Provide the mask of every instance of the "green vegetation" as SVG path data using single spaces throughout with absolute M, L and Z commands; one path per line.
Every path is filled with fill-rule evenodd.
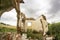
M 14 8 L 13 7 L 12 1 L 14 0 L 0 0 L 0 17 L 4 12 L 9 11 Z
M 3 10 L 8 8 L 12 6 L 12 1 L 10 0 L 1 0 L 1 4 L 0 2 L 1 6 L 0 4 L 0 10 Z
M 0 27 L 0 32 L 16 32 L 16 29 L 13 29 L 4 27 Z
M 28 39 L 30 36 L 32 39 L 36 39 L 34 38 L 41 40 L 42 40 L 42 34 L 34 30 L 33 32 L 31 29 L 28 29 L 27 34 Z
M 55 23 L 49 24 L 49 31 L 46 33 L 49 35 L 54 35 L 56 39 L 56 40 L 60 40 L 60 21 L 59 23 Z M 35 38 L 40 39 L 38 40 L 42 40 L 42 33 L 35 31 L 37 30 L 32 31 L 31 29 L 28 29 L 27 33 L 26 31 L 28 39 L 30 37 L 34 39 Z M 2 23 L 1 25 L 0 23 L 0 32 L 16 32 L 16 28 L 14 28 L 14 26 L 7 25 Z
M 54 35 L 56 39 L 56 40 L 60 40 L 60 22 L 58 23 L 53 23 L 49 25 L 49 29 L 48 34 L 50 35 Z
M 0 23 L 0 32 L 16 32 L 16 28 L 14 28 L 14 26 L 7 25 L 2 23 L 1 25 Z

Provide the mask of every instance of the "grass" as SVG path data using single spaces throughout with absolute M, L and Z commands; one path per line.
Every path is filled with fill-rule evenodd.
M 12 26 L 4 24 L 0 24 L 0 32 L 16 32 L 16 27 L 14 26 Z

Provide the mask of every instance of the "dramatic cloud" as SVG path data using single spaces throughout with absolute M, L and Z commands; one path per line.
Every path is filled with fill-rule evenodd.
M 38 18 L 38 17 L 42 15 L 42 14 L 46 16 L 47 20 L 47 21 L 51 23 L 52 22 L 59 22 L 60 20 L 59 16 L 60 18 L 60 0 L 24 0 L 25 3 L 24 4 L 20 4 L 21 6 L 20 5 L 21 11 L 22 12 L 28 17 Z M 5 12 L 2 16 L 0 22 L 2 22 L 13 25 L 16 25 L 16 20 L 17 20 L 16 16 L 16 12 L 15 9 L 12 10 L 8 12 Z
M 52 0 L 51 3 L 52 6 L 50 12 L 52 13 L 56 13 L 60 11 L 60 0 Z
M 25 0 L 24 0 L 25 2 L 25 4 L 24 5 L 20 5 L 22 6 L 26 9 L 27 13 L 29 16 L 30 17 L 35 17 L 35 18 L 41 15 L 43 13 L 47 13 L 50 8 L 51 8 L 50 4 L 50 0 L 49 1 L 47 0 L 27 0 L 29 1 Z M 22 7 L 21 6 L 21 8 L 22 8 Z M 25 11 L 25 13 L 26 13 L 26 12 Z M 36 15 L 37 13 L 37 16 Z
M 51 4 L 50 2 L 51 6 L 51 7 L 48 12 L 48 15 L 52 15 L 49 17 L 47 18 L 51 21 L 49 22 L 59 22 L 60 18 L 59 19 L 60 15 L 60 0 L 51 0 Z M 52 19 L 53 19 L 53 20 L 52 21 Z

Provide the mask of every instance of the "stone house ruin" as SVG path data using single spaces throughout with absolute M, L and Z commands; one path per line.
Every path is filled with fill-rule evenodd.
M 22 12 L 21 14 L 20 25 L 22 30 L 27 31 L 27 29 L 32 29 L 32 31 L 35 30 L 39 32 L 41 32 L 39 31 L 43 32 L 44 36 L 48 30 L 48 24 L 45 16 L 43 15 L 42 15 L 36 19 L 32 18 L 27 18 Z
M 38 31 L 38 32 L 43 31 L 44 32 L 44 36 L 48 30 L 48 24 L 46 19 L 44 15 L 41 15 L 40 17 L 36 19 L 32 18 L 28 18 L 25 22 L 25 29 L 30 29 Z

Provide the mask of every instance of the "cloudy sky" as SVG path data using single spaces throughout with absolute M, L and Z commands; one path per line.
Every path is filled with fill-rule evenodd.
M 60 0 L 24 0 L 25 3 L 23 5 L 22 3 L 20 4 L 21 12 L 22 12 L 28 17 L 38 18 L 38 17 L 42 15 L 42 14 L 46 16 L 47 20 L 49 23 L 56 22 L 60 22 Z M 7 24 L 14 25 L 16 26 L 17 21 L 16 23 L 17 18 L 16 17 L 16 13 L 15 9 L 10 10 L 12 11 L 6 12 L 2 15 L 2 16 L 0 20 L 0 22 L 3 22 Z

